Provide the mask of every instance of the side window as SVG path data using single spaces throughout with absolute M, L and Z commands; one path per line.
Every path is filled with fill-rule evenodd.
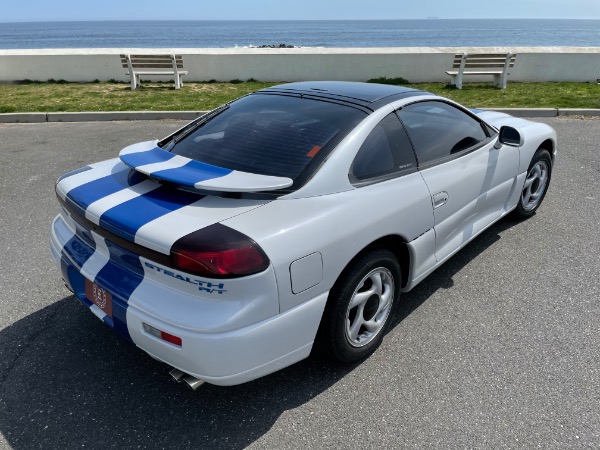
M 449 104 L 436 101 L 426 101 L 409 105 L 399 110 L 398 114 L 408 133 L 414 146 L 418 161 L 420 165 L 444 158 L 472 147 L 487 139 L 487 135 L 480 123 L 469 115 Z
M 353 163 L 351 171 L 355 179 L 359 181 L 416 169 L 416 161 L 410 141 L 395 113 L 390 113 L 373 129 L 360 148 Z

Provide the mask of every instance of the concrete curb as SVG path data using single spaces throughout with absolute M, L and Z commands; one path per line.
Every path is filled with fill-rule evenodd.
M 558 116 L 593 116 L 595 117 L 600 116 L 600 109 L 569 109 L 565 108 L 558 110 Z
M 168 119 L 175 120 L 193 120 L 207 111 L 120 111 L 118 112 L 62 112 L 40 113 L 6 113 L 0 114 L 0 123 L 32 123 L 55 122 L 77 122 L 102 121 L 160 120 Z M 564 116 L 589 116 L 596 117 L 600 116 L 600 109 L 545 108 L 490 108 L 487 110 L 506 113 L 516 117 L 535 118 L 544 118 Z
M 78 122 L 101 121 L 120 121 L 143 120 L 159 120 L 163 119 L 182 120 L 193 120 L 207 111 L 119 111 L 117 112 L 62 112 L 40 113 L 6 113 L 0 114 L 0 123 L 31 123 L 54 122 Z
M 557 117 L 559 114 L 559 108 L 489 108 L 487 110 L 505 113 L 516 117 L 539 118 Z

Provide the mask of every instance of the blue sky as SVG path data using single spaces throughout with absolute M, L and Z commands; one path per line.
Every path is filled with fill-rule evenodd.
M 326 19 L 420 19 L 432 16 L 446 18 L 569 18 L 600 19 L 600 0 L 388 0 L 303 0 L 287 1 L 265 0 L 223 0 L 219 1 L 191 0 L 160 1 L 156 0 L 26 0 L 22 1 L 0 0 L 0 22 L 76 20 L 284 20 L 305 19 L 309 20 Z

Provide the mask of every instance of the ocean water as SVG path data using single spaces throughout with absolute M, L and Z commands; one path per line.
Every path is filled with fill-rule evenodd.
M 391 47 L 542 46 L 600 46 L 600 20 L 467 19 L 463 20 L 428 19 L 424 20 L 312 21 L 128 21 L 0 23 L 0 49 L 67 48 L 117 48 L 126 47 L 149 48 L 157 47 L 192 48 L 224 48 L 283 44 L 307 47 Z

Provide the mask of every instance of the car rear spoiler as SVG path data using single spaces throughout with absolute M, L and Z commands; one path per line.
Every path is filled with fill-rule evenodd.
M 157 146 L 157 141 L 150 141 L 132 145 L 121 150 L 119 157 L 123 162 L 135 170 L 157 180 L 174 184 L 179 186 L 201 190 L 228 192 L 256 192 L 283 189 L 289 187 L 293 184 L 293 180 L 289 178 L 256 174 L 228 169 L 204 163 L 169 152 Z

